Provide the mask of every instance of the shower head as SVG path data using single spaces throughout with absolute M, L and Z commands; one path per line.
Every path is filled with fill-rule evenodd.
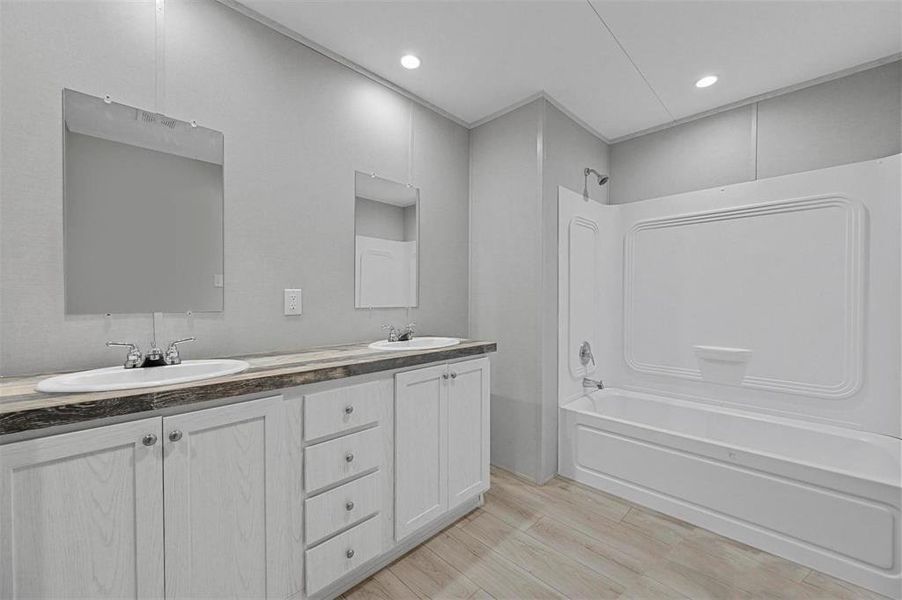
M 609 180 L 609 176 L 601 174 L 597 170 L 590 168 L 584 168 L 584 178 L 587 179 L 590 173 L 595 175 L 597 178 L 598 185 L 601 186 L 605 185 Z
M 584 180 L 583 199 L 588 201 L 590 197 L 588 190 L 588 176 L 593 173 L 596 176 L 598 185 L 603 187 L 609 180 L 609 176 L 600 173 L 594 169 L 586 167 L 584 170 Z

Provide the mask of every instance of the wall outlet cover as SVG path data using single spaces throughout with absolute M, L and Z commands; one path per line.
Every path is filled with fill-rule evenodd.
M 302 289 L 284 289 L 284 315 L 302 315 Z

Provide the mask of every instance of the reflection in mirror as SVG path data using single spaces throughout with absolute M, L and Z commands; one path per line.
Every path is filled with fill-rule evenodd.
M 398 183 L 369 174 L 355 172 L 355 307 L 360 308 L 417 307 L 418 291 L 418 213 L 419 189 Z
M 64 89 L 64 186 L 66 314 L 80 314 L 221 311 L 223 307 L 223 133 L 157 114 Z

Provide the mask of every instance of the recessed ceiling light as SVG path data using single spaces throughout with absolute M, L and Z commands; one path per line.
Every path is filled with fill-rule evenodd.
M 696 87 L 701 88 L 705 88 L 710 86 L 717 82 L 718 77 L 713 75 L 709 75 L 701 78 L 695 83 Z
M 400 60 L 401 64 L 404 68 L 412 70 L 418 68 L 421 63 L 420 59 L 416 56 L 411 54 L 403 55 Z

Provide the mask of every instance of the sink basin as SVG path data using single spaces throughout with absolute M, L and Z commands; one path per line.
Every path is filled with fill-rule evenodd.
M 408 350 L 421 350 L 447 347 L 459 344 L 460 340 L 456 338 L 442 337 L 417 337 L 412 340 L 395 342 L 383 341 L 379 341 L 369 344 L 369 348 L 377 350 L 405 351 Z
M 245 361 L 226 359 L 215 360 L 185 360 L 181 364 L 157 367 L 125 369 L 121 366 L 97 369 L 60 375 L 39 382 L 36 389 L 42 392 L 75 392 L 108 391 L 150 387 L 184 383 L 238 373 L 247 369 L 249 365 Z

